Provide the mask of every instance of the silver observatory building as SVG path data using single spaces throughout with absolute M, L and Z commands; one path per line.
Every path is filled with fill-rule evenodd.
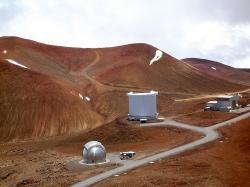
M 158 92 L 152 91 L 151 91 L 147 93 L 137 93 L 131 92 L 127 93 L 127 95 L 129 99 L 129 110 L 128 119 L 131 120 L 140 120 L 144 119 L 148 120 L 153 119 L 157 119 L 158 115 L 157 110 L 156 97 L 158 94 Z
M 106 152 L 105 148 L 100 142 L 96 141 L 90 141 L 84 145 L 83 152 L 83 162 L 87 164 L 97 164 L 106 162 Z

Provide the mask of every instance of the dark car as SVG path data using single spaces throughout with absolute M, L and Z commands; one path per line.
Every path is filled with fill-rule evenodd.
M 132 151 L 128 151 L 130 152 L 121 152 L 120 155 L 120 159 L 123 160 L 129 159 L 133 157 L 136 153 Z

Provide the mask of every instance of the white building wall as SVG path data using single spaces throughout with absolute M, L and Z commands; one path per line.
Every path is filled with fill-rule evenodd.
M 145 118 L 153 118 L 157 117 L 156 97 L 156 95 L 159 93 L 155 92 L 151 92 L 149 93 L 144 93 L 146 94 L 140 93 L 142 94 L 136 94 L 130 93 L 128 94 L 129 100 L 129 116 L 131 117 L 135 117 L 136 119 Z
M 217 105 L 218 105 L 219 108 L 223 107 L 227 107 L 232 105 L 231 102 L 232 101 L 218 101 Z

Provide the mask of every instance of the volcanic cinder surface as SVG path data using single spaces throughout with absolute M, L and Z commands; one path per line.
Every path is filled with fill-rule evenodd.
M 122 46 L 107 48 L 86 49 L 62 47 L 43 44 L 29 40 L 13 37 L 0 37 L 0 44 L 0 141 L 6 141 L 18 139 L 44 137 L 62 135 L 69 135 L 92 129 L 103 124 L 113 120 L 118 116 L 127 114 L 127 99 L 125 93 L 129 91 L 143 91 L 156 90 L 160 92 L 159 101 L 159 106 L 160 110 L 165 108 L 166 101 L 174 97 L 186 97 L 199 94 L 206 94 L 241 90 L 247 87 L 236 84 L 209 76 L 165 53 L 162 56 L 157 63 L 149 65 L 150 60 L 153 58 L 157 49 L 152 46 L 145 44 L 131 44 Z M 9 63 L 8 59 L 28 68 Z
M 249 72 L 250 74 L 250 69 L 246 68 L 238 68 L 239 70 Z
M 99 140 L 105 145 L 108 153 L 118 156 L 120 151 L 133 150 L 137 152 L 135 159 L 139 159 L 186 143 L 201 138 L 200 134 L 189 131 L 172 128 L 151 127 L 146 129 L 138 128 L 138 122 L 128 122 L 126 118 L 128 107 L 126 93 L 130 91 L 141 92 L 153 90 L 159 91 L 157 107 L 159 113 L 163 116 L 197 125 L 203 125 L 207 126 L 231 118 L 237 114 L 216 113 L 212 112 L 206 113 L 201 111 L 207 101 L 217 94 L 237 92 L 249 89 L 248 85 L 247 72 L 233 75 L 237 70 L 210 64 L 210 69 L 218 74 L 209 74 L 191 64 L 177 59 L 148 44 L 132 44 L 114 47 L 89 49 L 62 47 L 43 44 L 33 41 L 15 37 L 0 37 L 0 186 L 68 186 L 86 178 L 111 169 L 118 166 L 114 163 L 102 166 L 95 166 L 87 168 L 78 164 L 81 159 L 82 145 L 91 140 Z M 196 149 L 188 153 L 183 153 L 184 157 L 180 157 L 165 159 L 158 163 L 129 172 L 124 177 L 112 178 L 95 185 L 98 186 L 117 186 L 121 185 L 130 186 L 174 186 L 178 185 L 197 186 L 223 186 L 224 182 L 230 186 L 240 185 L 247 181 L 249 169 L 242 167 L 249 163 L 247 148 L 249 124 L 249 119 L 242 122 L 239 130 L 234 127 L 221 132 L 225 135 L 224 143 L 217 142 L 204 148 Z M 245 91 L 242 96 L 248 104 L 250 93 Z M 235 171 L 240 177 L 234 176 Z M 223 72 L 225 77 L 219 76 Z M 215 144 L 214 148 L 210 149 Z
M 221 63 L 209 60 L 196 58 L 188 58 L 181 60 L 188 64 L 192 66 L 202 72 L 207 75 L 214 76 L 219 78 L 225 80 L 240 84 L 246 85 L 250 85 L 250 71 L 247 69 L 239 69 L 235 68 L 222 64 Z
M 210 186 L 223 187 L 227 186 L 248 187 L 250 184 L 249 178 L 250 166 L 250 138 L 249 134 L 250 126 L 250 118 L 248 118 L 235 124 L 232 126 L 220 129 L 222 134 L 222 138 L 212 143 L 202 147 L 171 158 L 162 159 L 152 164 L 134 170 L 129 172 L 125 175 L 121 175 L 118 177 L 112 177 L 93 186 L 101 187 L 130 186 L 136 186 L 140 187 L 147 186 L 162 186 L 166 187 L 171 186 L 193 186 L 197 187 L 202 186 Z

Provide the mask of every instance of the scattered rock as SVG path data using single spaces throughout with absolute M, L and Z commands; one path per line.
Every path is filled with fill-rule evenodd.
M 16 187 L 20 187 L 30 184 L 37 182 L 31 179 L 25 179 L 17 183 Z
M 0 172 L 0 179 L 3 180 L 7 179 L 8 177 L 14 173 L 16 173 L 12 170 L 1 169 Z

